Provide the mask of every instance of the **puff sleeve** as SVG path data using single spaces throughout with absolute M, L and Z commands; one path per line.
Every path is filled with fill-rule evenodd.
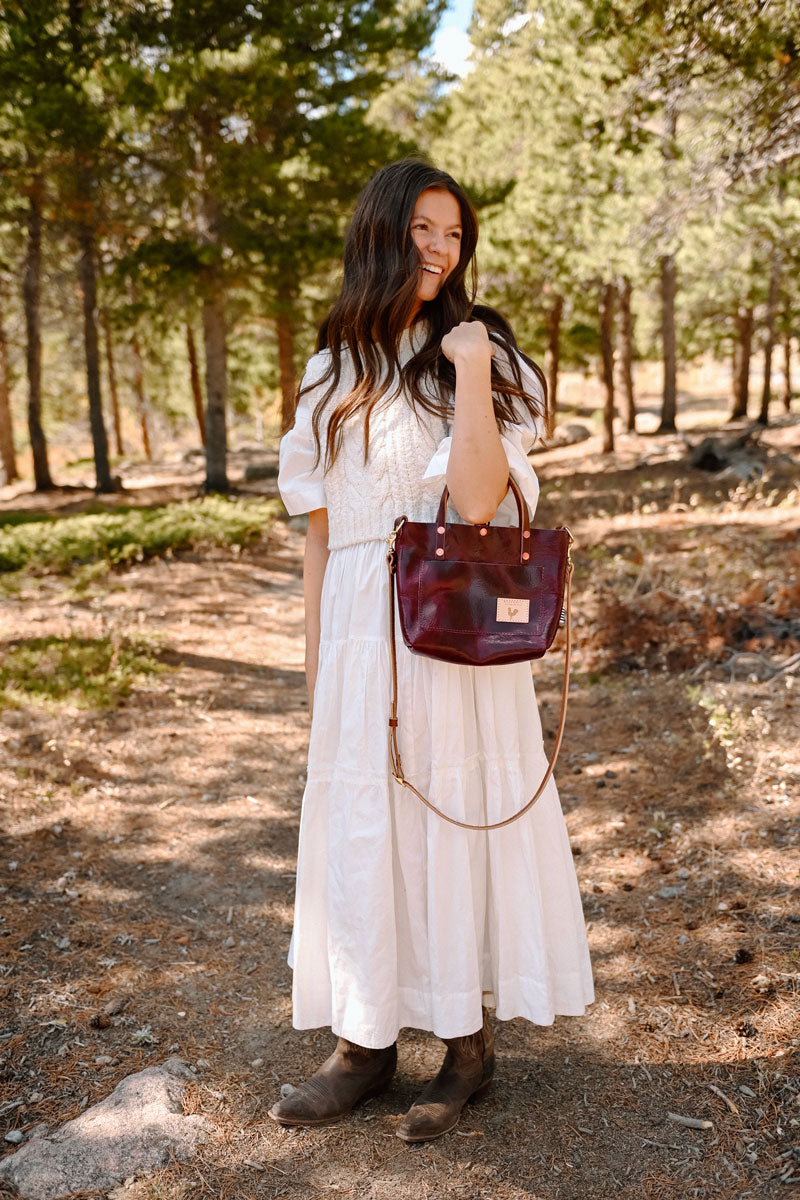
M 302 394 L 297 407 L 294 426 L 280 439 L 278 489 L 288 514 L 294 516 L 327 507 L 324 484 L 324 469 L 321 461 L 315 465 L 316 449 L 312 426 L 312 414 L 322 389 L 318 386 L 328 366 L 329 355 L 325 352 L 312 356 L 303 377 L 301 388 L 311 388 Z
M 510 472 L 525 497 L 532 518 L 539 499 L 539 482 L 528 458 L 528 453 L 544 432 L 544 420 L 540 417 L 533 417 L 521 403 L 517 408 L 517 419 L 513 424 L 507 425 L 501 430 L 501 441 L 507 457 Z M 452 440 L 449 434 L 440 441 L 424 473 L 424 478 L 441 489 L 444 485 Z M 518 360 L 525 389 L 528 394 L 536 397 L 544 408 L 544 394 L 539 379 L 521 356 Z M 498 524 L 515 524 L 517 520 L 516 503 L 509 492 L 501 503 L 494 520 Z

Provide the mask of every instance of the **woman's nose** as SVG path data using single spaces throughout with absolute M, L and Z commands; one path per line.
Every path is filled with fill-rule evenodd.
M 428 242 L 428 247 L 430 251 L 437 253 L 443 253 L 445 249 L 445 241 L 443 233 L 440 231 L 433 230 L 430 234 Z

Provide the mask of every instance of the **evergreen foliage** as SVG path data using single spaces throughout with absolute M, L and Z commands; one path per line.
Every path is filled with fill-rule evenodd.
M 674 428 L 677 366 L 704 352 L 735 360 L 739 416 L 752 352 L 794 346 L 797 337 L 800 127 L 800 12 L 789 0 L 476 0 L 471 28 L 472 68 L 461 81 L 449 78 L 425 56 L 445 0 L 327 0 L 301 5 L 291 0 L 172 0 L 32 0 L 4 5 L 0 14 L 0 380 L 0 467 L 9 478 L 18 468 L 23 398 L 37 488 L 52 487 L 48 442 L 90 427 L 98 491 L 116 487 L 109 452 L 155 454 L 179 427 L 193 428 L 205 445 L 207 490 L 227 491 L 227 430 L 240 414 L 267 414 L 270 436 L 291 423 L 298 370 L 335 288 L 342 235 L 357 191 L 379 165 L 408 153 L 425 152 L 468 186 L 481 212 L 483 295 L 509 315 L 524 346 L 549 362 L 552 388 L 563 365 L 595 370 L 613 391 L 618 365 L 629 428 L 635 421 L 632 363 L 640 356 L 664 358 L 663 429 Z M 7 385 L 17 415 L 16 448 L 4 412 Z M 607 448 L 613 446 L 615 395 L 606 397 Z M 769 419 L 769 386 L 758 416 Z

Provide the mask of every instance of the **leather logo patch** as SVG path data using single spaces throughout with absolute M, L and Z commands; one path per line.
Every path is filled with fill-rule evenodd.
M 529 611 L 530 601 L 526 599 L 519 599 L 498 597 L 496 618 L 497 622 L 516 623 L 527 623 L 529 619 Z

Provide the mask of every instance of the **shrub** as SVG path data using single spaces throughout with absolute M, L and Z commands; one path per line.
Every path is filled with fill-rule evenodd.
M 5 651 L 0 671 L 0 707 L 21 707 L 28 703 L 49 707 L 62 703 L 70 703 L 82 708 L 113 708 L 139 679 L 167 669 L 153 657 L 152 648 L 142 641 L 110 637 L 92 638 L 51 636 L 22 639 L 11 643 Z
M 25 568 L 44 571 L 69 572 L 78 565 L 104 560 L 110 565 L 123 564 L 165 554 L 172 551 L 210 546 L 244 545 L 259 538 L 280 510 L 278 501 L 240 501 L 215 496 L 152 509 L 130 508 L 65 517 L 35 518 L 22 522 L 17 517 L 0 521 L 0 572 L 16 571 Z

